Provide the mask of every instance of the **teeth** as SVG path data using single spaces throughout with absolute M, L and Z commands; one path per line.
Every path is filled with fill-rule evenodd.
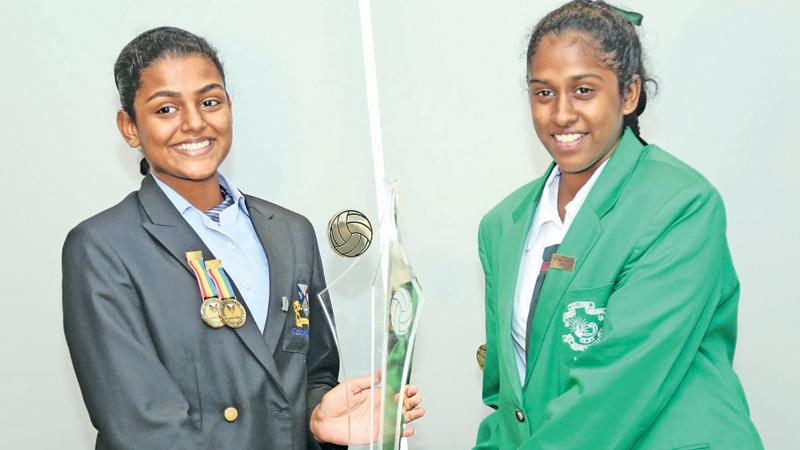
M 190 143 L 180 144 L 175 146 L 178 150 L 191 151 L 198 150 L 206 147 L 211 144 L 209 140 L 205 140 L 198 142 L 194 143 Z
M 583 134 L 579 134 L 575 133 L 577 134 L 556 134 L 555 136 L 556 140 L 563 143 L 567 143 L 572 142 L 577 140 L 583 136 Z

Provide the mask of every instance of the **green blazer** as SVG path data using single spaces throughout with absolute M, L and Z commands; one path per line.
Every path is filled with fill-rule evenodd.
M 699 173 L 655 145 L 643 146 L 628 128 L 575 219 L 557 253 L 575 260 L 572 270 L 565 264 L 552 264 L 543 285 L 529 340 L 526 381 L 520 384 L 512 343 L 512 314 L 518 268 L 527 234 L 551 165 L 544 176 L 518 189 L 493 208 L 480 222 L 479 249 L 485 277 L 487 349 L 483 383 L 483 401 L 495 410 L 480 425 L 475 449 L 750 449 L 764 448 L 750 418 L 744 393 L 732 366 L 735 343 L 739 283 L 733 267 L 725 235 L 725 212 L 719 193 Z

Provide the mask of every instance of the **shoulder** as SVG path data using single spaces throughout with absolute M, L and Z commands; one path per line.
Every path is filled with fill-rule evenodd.
M 130 234 L 142 221 L 142 212 L 141 207 L 136 197 L 136 192 L 132 192 L 117 204 L 84 220 L 71 229 L 67 235 L 64 246 L 65 252 L 91 242 L 105 242 L 110 243 L 116 241 L 120 237 Z
M 480 225 L 480 229 L 481 233 L 490 233 L 494 231 L 500 231 L 511 218 L 515 211 L 527 201 L 531 201 L 534 189 L 543 181 L 544 177 L 540 177 L 521 186 L 506 196 L 486 213 L 481 220 Z
M 708 179 L 688 164 L 658 146 L 651 144 L 644 148 L 635 169 L 632 173 L 623 193 L 626 205 L 636 208 L 642 217 L 651 217 L 656 221 L 665 221 L 671 223 L 703 209 L 724 223 L 724 205 L 720 194 Z
M 262 214 L 265 218 L 274 219 L 287 223 L 290 229 L 303 231 L 313 234 L 313 226 L 308 218 L 301 214 L 289 209 L 274 203 L 248 194 L 244 194 L 246 204 L 249 208 L 254 209 Z
M 719 194 L 713 185 L 698 171 L 680 159 L 656 145 L 651 144 L 644 148 L 636 168 L 631 177 L 631 182 L 636 185 L 645 184 L 649 186 L 652 191 L 670 197 L 681 192 Z

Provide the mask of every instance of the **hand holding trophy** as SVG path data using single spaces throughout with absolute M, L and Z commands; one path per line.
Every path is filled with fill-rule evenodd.
M 367 444 L 380 441 L 380 426 L 382 389 L 379 385 L 381 381 L 381 374 L 378 370 L 374 377 L 366 376 L 346 380 L 327 393 L 312 413 L 310 425 L 312 433 L 318 440 L 343 445 Z M 404 409 L 405 423 L 409 423 L 425 415 L 425 411 L 420 405 L 422 399 L 418 387 L 409 385 L 405 391 Z M 404 437 L 413 436 L 414 428 L 406 427 L 403 432 Z M 378 398 L 377 402 L 370 401 L 371 398 Z M 347 429 L 351 430 L 348 437 Z

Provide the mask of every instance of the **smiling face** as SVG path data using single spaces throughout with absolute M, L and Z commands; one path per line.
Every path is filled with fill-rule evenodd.
M 232 117 L 229 99 L 224 88 L 224 82 L 215 64 L 207 58 L 200 55 L 170 56 L 158 60 L 141 73 L 139 87 L 134 98 L 135 122 L 124 110 L 118 113 L 117 122 L 123 136 L 131 147 L 141 147 L 153 173 L 169 185 L 208 181 L 214 177 L 219 166 L 228 154 L 232 139 Z
M 611 155 L 621 136 L 624 115 L 634 112 L 638 99 L 640 82 L 637 76 L 629 86 L 624 97 L 620 95 L 618 78 L 614 70 L 603 63 L 603 55 L 597 49 L 591 37 L 583 33 L 568 31 L 560 34 L 550 34 L 542 38 L 529 64 L 530 105 L 534 127 L 538 137 L 562 171 L 569 173 L 592 173 Z

